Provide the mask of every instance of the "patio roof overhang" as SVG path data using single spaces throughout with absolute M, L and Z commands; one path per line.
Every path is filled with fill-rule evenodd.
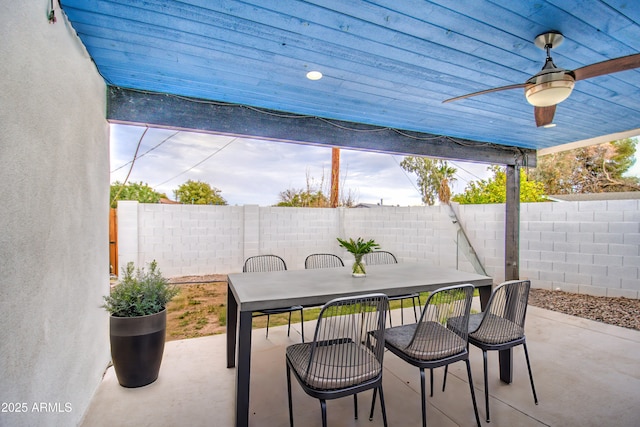
M 107 95 L 107 118 L 112 122 L 208 132 L 219 134 L 295 143 L 322 145 L 351 149 L 472 161 L 510 165 L 536 166 L 536 151 L 530 149 L 443 136 L 344 121 L 256 108 L 235 104 L 222 103 L 158 93 L 144 92 L 110 86 Z
M 640 3 L 615 1 L 498 1 L 480 0 L 469 2 L 397 0 L 368 2 L 337 0 L 285 0 L 273 2 L 227 0 L 223 2 L 183 1 L 61 0 L 63 8 L 106 82 L 112 87 L 109 93 L 109 120 L 183 128 L 382 151 L 511 164 L 524 153 L 533 165 L 533 151 L 581 141 L 606 141 L 609 135 L 640 135 L 640 70 L 636 69 L 579 81 L 570 97 L 558 105 L 553 128 L 536 128 L 531 105 L 526 102 L 522 89 L 497 92 L 442 105 L 447 98 L 499 86 L 522 83 L 541 69 L 546 54 L 532 43 L 536 35 L 553 29 L 564 33 L 565 42 L 551 53 L 557 66 L 569 69 L 640 52 Z M 156 94 L 164 94 L 179 110 L 159 111 Z M 215 111 L 192 121 L 197 102 Z M 321 71 L 325 77 L 315 82 L 304 77 L 311 70 Z M 260 128 L 279 127 L 279 131 L 260 136 Z M 360 133 L 337 130 L 344 124 Z

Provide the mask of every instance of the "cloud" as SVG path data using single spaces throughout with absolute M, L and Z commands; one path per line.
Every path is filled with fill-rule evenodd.
M 137 157 L 128 182 L 143 182 L 173 199 L 173 191 L 189 179 L 203 181 L 221 190 L 222 195 L 230 205 L 256 204 L 266 206 L 276 204 L 279 200 L 279 193 L 285 190 L 306 188 L 308 176 L 314 185 L 322 184 L 327 194 L 330 183 L 332 151 L 329 147 L 258 140 L 154 128 L 149 128 L 141 141 Z M 406 206 L 421 205 L 421 198 L 417 188 L 415 175 L 407 173 L 399 165 L 404 156 L 342 149 L 340 180 L 343 192 L 350 191 L 357 196 L 357 202 Z M 111 124 L 111 182 L 124 180 L 127 174 L 139 141 L 145 127 Z M 458 170 L 458 180 L 454 185 L 454 192 L 462 192 L 469 181 L 488 177 L 487 165 L 461 162 L 452 162 Z

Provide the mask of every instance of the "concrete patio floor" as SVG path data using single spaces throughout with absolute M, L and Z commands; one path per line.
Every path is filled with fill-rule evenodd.
M 539 405 L 534 404 L 522 348 L 514 349 L 514 381 L 509 385 L 499 382 L 497 353 L 489 352 L 489 379 L 491 424 L 485 422 L 482 352 L 474 347 L 470 349 L 473 380 L 482 423 L 496 427 L 509 426 L 597 426 L 640 427 L 640 332 L 604 324 L 529 306 L 526 333 Z M 81 425 L 87 427 L 116 426 L 234 426 L 235 369 L 226 369 L 225 335 L 167 342 L 159 379 L 151 385 L 136 389 L 127 389 L 118 385 L 113 368 L 109 368 L 93 399 Z M 285 326 L 270 329 L 268 341 L 263 329 L 253 330 L 250 425 L 258 427 L 279 427 L 288 425 L 288 416 L 284 352 L 287 345 L 300 341 L 300 327 L 295 324 L 289 339 Z M 389 426 L 419 426 L 421 422 L 419 371 L 388 352 L 385 356 L 383 382 Z M 427 397 L 427 419 L 429 426 L 475 426 L 464 362 L 451 365 L 446 392 L 441 392 L 443 369 L 435 370 L 434 397 Z M 378 404 L 372 422 L 367 418 L 372 394 L 368 392 L 359 395 L 359 420 L 353 418 L 353 399 L 345 398 L 327 402 L 328 426 L 383 426 Z M 293 379 L 294 420 L 298 427 L 321 426 L 319 402 L 307 396 Z M 313 332 L 314 322 L 307 322 L 304 329 L 310 337 Z M 394 325 L 400 323 L 399 310 L 393 310 Z M 406 310 L 404 319 L 413 319 L 413 314 Z

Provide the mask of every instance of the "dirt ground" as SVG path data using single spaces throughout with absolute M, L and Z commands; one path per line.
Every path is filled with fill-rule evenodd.
M 189 276 L 176 278 L 169 280 L 180 288 L 180 292 L 167 306 L 168 313 L 167 322 L 167 341 L 218 334 L 226 332 L 226 297 L 227 287 L 226 276 L 222 275 L 215 276 Z
M 180 293 L 168 304 L 167 341 L 226 333 L 226 298 L 227 288 L 226 275 L 211 275 L 209 276 L 189 276 L 174 278 L 169 281 L 180 287 Z M 587 295 L 537 289 L 531 289 L 529 304 L 539 307 L 618 326 L 640 330 L 640 300 L 621 298 L 596 297 Z M 287 323 L 286 314 L 278 317 L 272 316 L 270 325 L 274 326 Z M 266 323 L 266 316 L 254 319 L 254 327 L 264 327 Z M 292 321 L 298 321 L 297 317 L 293 316 Z
M 187 276 L 173 278 L 169 281 L 180 288 L 180 293 L 168 304 L 167 329 L 166 337 L 167 341 L 198 337 L 217 334 L 226 333 L 226 310 L 227 288 L 226 275 L 210 275 L 206 276 Z M 286 324 L 288 319 L 288 314 L 270 316 L 270 326 L 276 326 Z M 267 317 L 258 317 L 253 320 L 253 326 L 258 328 L 266 326 Z M 295 315 L 291 322 L 300 321 Z

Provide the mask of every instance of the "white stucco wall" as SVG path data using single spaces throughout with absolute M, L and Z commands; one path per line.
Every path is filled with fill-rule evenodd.
M 0 401 L 9 412 L 0 412 L 0 426 L 73 426 L 79 423 L 109 361 L 108 316 L 99 306 L 108 289 L 108 212 L 109 172 L 108 127 L 105 117 L 105 84 L 55 2 L 58 22 L 50 25 L 47 20 L 49 0 L 25 0 L 5 3 L 0 32 L 0 227 L 0 387 Z M 27 413 L 15 413 L 16 404 Z

